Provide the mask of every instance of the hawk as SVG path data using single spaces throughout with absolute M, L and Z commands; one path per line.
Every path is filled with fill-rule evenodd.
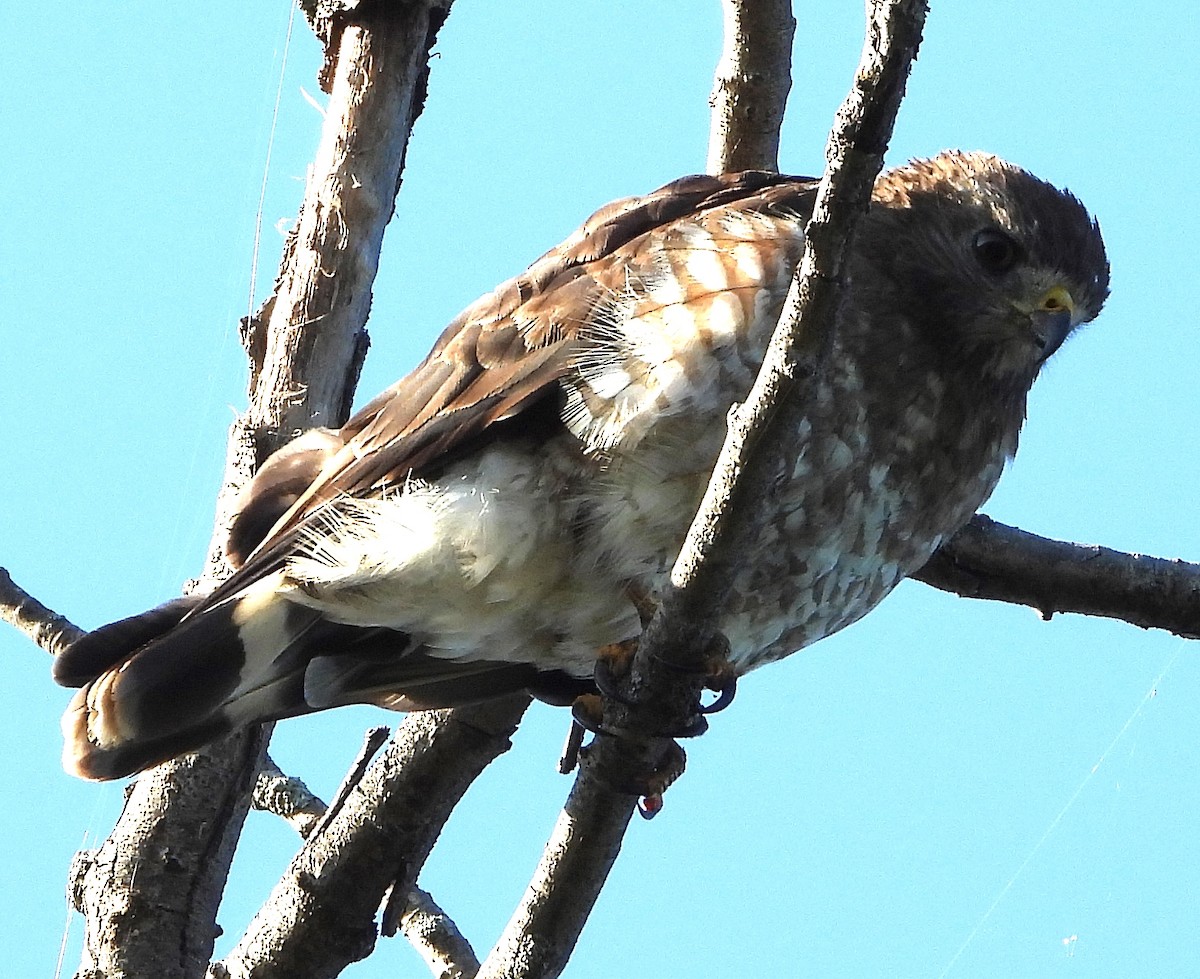
M 817 181 L 767 172 L 688 177 L 600 209 L 567 240 L 457 316 L 414 372 L 368 403 L 340 430 L 310 430 L 272 456 L 250 484 L 229 534 L 227 556 L 237 571 L 211 594 L 185 597 L 87 634 L 56 659 L 54 677 L 77 690 L 63 718 L 66 769 L 85 778 L 111 779 L 157 764 L 239 726 L 360 701 L 403 709 L 453 706 L 525 689 L 563 704 L 591 686 L 598 650 L 639 635 L 639 611 L 666 581 L 722 444 L 730 405 L 744 398 L 754 379 L 801 253 Z M 1108 292 L 1108 263 L 1098 225 L 1075 197 L 992 155 L 952 151 L 894 169 L 879 177 L 848 261 L 847 285 L 826 373 L 806 391 L 798 451 L 719 620 L 734 675 L 785 656 L 858 620 L 917 568 L 986 501 L 1017 445 L 1029 390 L 1042 365 L 1078 325 L 1096 317 Z

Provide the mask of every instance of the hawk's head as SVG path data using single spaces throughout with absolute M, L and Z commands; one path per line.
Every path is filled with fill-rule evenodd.
M 996 157 L 982 153 L 948 152 L 889 171 L 876 184 L 873 207 L 864 221 L 859 252 L 893 293 L 884 300 L 897 306 L 934 347 L 959 363 L 974 364 L 982 380 L 1027 389 L 1040 367 L 1077 326 L 1097 316 L 1108 294 L 1109 268 L 1099 227 L 1077 198 Z

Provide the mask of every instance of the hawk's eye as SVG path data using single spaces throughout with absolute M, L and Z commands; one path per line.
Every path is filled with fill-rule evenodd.
M 984 270 L 990 274 L 999 275 L 1007 272 L 1020 260 L 1022 253 L 1020 245 L 1008 234 L 997 229 L 985 229 L 975 235 L 972 245 L 976 259 Z

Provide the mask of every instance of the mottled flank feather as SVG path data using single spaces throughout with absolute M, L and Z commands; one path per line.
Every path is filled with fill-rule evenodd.
M 227 548 L 236 572 L 210 596 L 179 601 L 98 630 L 69 648 L 54 665 L 59 681 L 81 687 L 64 717 L 66 768 L 87 778 L 114 778 L 151 765 L 241 725 L 357 701 L 404 709 L 454 705 L 526 689 L 559 704 L 589 688 L 598 649 L 639 635 L 640 618 L 631 595 L 655 597 L 667 577 L 724 438 L 727 413 L 753 383 L 799 257 L 816 182 L 771 172 L 690 177 L 601 209 L 566 241 L 456 317 L 415 371 L 370 402 L 342 430 L 309 432 L 268 460 L 246 493 Z M 1099 228 L 1075 198 L 990 155 L 951 152 L 883 174 L 849 260 L 847 291 L 827 372 L 805 392 L 796 455 L 719 620 L 737 673 L 782 657 L 844 627 L 871 609 L 985 501 L 1016 448 L 1028 391 L 1045 359 L 1104 303 L 1109 274 Z

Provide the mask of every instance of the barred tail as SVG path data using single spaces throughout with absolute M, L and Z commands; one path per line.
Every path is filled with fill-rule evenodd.
M 53 675 L 62 684 L 80 687 L 63 716 L 64 749 L 63 764 L 68 773 L 99 780 L 118 778 L 145 769 L 246 724 L 308 712 L 303 693 L 305 667 L 311 657 L 309 638 L 321 615 L 278 596 L 278 582 L 271 576 L 214 607 L 202 608 L 198 599 L 180 599 L 137 616 L 108 625 L 81 638 L 56 659 Z
M 289 600 L 280 572 L 255 582 L 212 607 L 195 598 L 180 599 L 85 635 L 56 658 L 53 675 L 62 685 L 80 687 L 63 715 L 64 767 L 70 774 L 93 780 L 115 779 L 138 772 L 202 745 L 241 726 L 351 703 L 371 703 L 402 710 L 457 706 L 524 690 L 555 703 L 568 703 L 579 692 L 592 689 L 591 680 L 536 668 L 533 664 L 439 657 L 400 631 L 330 622 L 319 611 Z

